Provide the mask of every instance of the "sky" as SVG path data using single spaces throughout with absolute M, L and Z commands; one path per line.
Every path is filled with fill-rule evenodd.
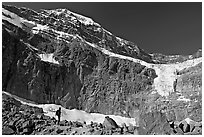
M 188 55 L 196 52 L 197 50 L 202 48 L 202 2 L 162 2 L 164 3 L 156 2 L 97 2 L 93 3 L 89 2 L 47 2 L 12 2 L 8 3 L 4 2 L 3 4 L 12 5 L 19 7 L 26 7 L 34 10 L 45 9 L 67 8 L 69 10 L 91 18 L 96 22 L 100 24 L 101 26 L 115 35 L 127 40 L 134 42 L 135 44 L 149 53 L 159 53 L 171 55 L 176 54 Z

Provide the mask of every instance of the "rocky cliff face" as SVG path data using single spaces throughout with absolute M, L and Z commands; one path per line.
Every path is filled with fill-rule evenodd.
M 189 117 L 198 122 L 202 121 L 201 90 L 202 85 L 201 74 L 201 63 L 202 61 L 200 51 L 193 56 L 180 58 L 167 56 L 163 59 L 161 55 L 151 55 L 146 53 L 133 43 L 115 36 L 106 30 L 89 18 L 85 17 L 64 9 L 34 11 L 29 9 L 3 5 L 2 12 L 2 65 L 2 84 L 3 90 L 24 98 L 40 103 L 51 103 L 60 104 L 65 107 L 70 109 L 75 108 L 84 110 L 88 112 L 98 112 L 98 113 L 119 115 L 129 117 L 146 116 L 146 113 L 161 111 L 164 113 L 169 121 L 179 121 Z M 182 64 L 171 64 L 179 61 Z M 160 117 L 164 118 L 163 113 Z
M 10 92 L 22 97 L 41 103 L 59 103 L 68 108 L 76 108 L 85 110 L 91 112 L 104 112 L 108 114 L 122 114 L 129 115 L 128 112 L 123 112 L 127 106 L 124 102 L 128 102 L 132 95 L 150 88 L 156 75 L 154 70 L 137 63 L 127 60 L 109 56 L 97 49 L 92 47 L 89 43 L 94 44 L 113 53 L 127 55 L 131 57 L 140 58 L 148 62 L 152 62 L 151 57 L 132 43 L 116 37 L 105 30 L 99 25 L 95 23 L 86 24 L 68 11 L 64 10 L 42 11 L 41 13 L 37 13 L 28 9 L 5 6 L 3 8 L 3 90 Z M 58 25 L 50 26 L 57 23 L 62 27 L 60 30 Z M 15 20 L 21 20 L 19 23 Z M 69 32 L 73 29 L 73 33 Z M 30 22 L 35 22 L 35 25 Z M 94 37 L 100 38 L 95 39 Z

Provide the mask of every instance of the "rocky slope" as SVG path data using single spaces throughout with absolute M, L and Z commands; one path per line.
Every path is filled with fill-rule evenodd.
M 128 117 L 135 118 L 140 127 L 139 134 L 165 134 L 163 128 L 167 125 L 165 121 L 172 122 L 181 121 L 190 118 L 197 122 L 202 122 L 202 83 L 201 76 L 202 64 L 201 49 L 196 54 L 188 56 L 166 56 L 159 54 L 147 54 L 143 50 L 133 43 L 115 36 L 103 28 L 100 24 L 96 23 L 91 19 L 72 12 L 66 9 L 44 10 L 37 12 L 30 9 L 3 5 L 2 10 L 2 86 L 3 90 L 23 98 L 42 104 L 50 103 L 59 104 L 68 109 L 77 109 L 89 112 L 100 113 L 110 115 L 118 115 Z M 151 124 L 141 124 L 147 122 L 145 119 L 150 119 L 155 117 L 156 114 L 158 118 L 157 122 L 152 121 Z M 155 128 L 157 123 L 163 125 L 160 129 Z M 153 128 L 145 127 L 147 125 Z
M 124 122 L 122 125 L 118 125 L 114 120 L 116 117 L 111 118 L 106 116 L 101 123 L 92 121 L 89 123 L 84 122 L 75 120 L 72 119 L 77 117 L 81 112 L 75 111 L 75 115 L 71 115 L 66 119 L 62 120 L 58 125 L 54 115 L 52 116 L 48 113 L 55 113 L 51 110 L 47 111 L 39 105 L 34 104 L 29 101 L 10 94 L 4 92 L 2 96 L 2 135 L 11 135 L 15 134 L 20 135 L 129 135 L 150 134 L 154 134 L 183 135 L 181 134 L 188 135 L 196 135 L 202 133 L 202 126 L 201 122 L 196 122 L 190 119 L 186 119 L 181 121 L 178 121 L 174 123 L 166 121 L 166 117 L 164 113 L 158 112 L 154 112 L 143 115 L 144 119 L 140 119 L 140 126 L 132 125 L 133 124 L 127 125 Z M 64 117 L 65 109 L 61 112 L 63 113 L 62 118 Z M 50 103 L 50 108 L 53 108 Z M 83 117 L 78 116 L 79 119 Z M 94 116 L 98 117 L 97 115 Z
M 116 134 L 114 135 L 121 134 L 134 134 L 134 131 L 136 127 L 130 126 L 117 127 L 117 128 L 113 126 L 107 126 L 112 124 L 108 123 L 108 121 L 104 121 L 103 124 L 100 124 L 93 122 L 89 124 L 83 123 L 76 121 L 70 121 L 64 120 L 60 121 L 59 126 L 57 123 L 56 125 L 57 121 L 53 116 L 52 118 L 48 116 L 44 115 L 43 109 L 41 109 L 37 107 L 30 106 L 23 104 L 12 97 L 5 94 L 4 93 L 2 97 L 3 105 L 2 110 L 3 114 L 2 116 L 3 128 L 2 130 L 4 135 L 10 135 L 14 134 L 21 135 L 59 135 L 57 134 L 64 135 L 82 135 L 80 134 L 87 135 L 101 135 Z
M 164 64 L 177 63 L 183 62 L 189 60 L 191 60 L 197 58 L 202 57 L 202 51 L 200 48 L 197 52 L 191 55 L 185 55 L 187 56 L 181 55 L 165 55 L 158 53 L 149 54 L 152 56 L 152 61 L 153 59 L 155 63 L 160 63 Z

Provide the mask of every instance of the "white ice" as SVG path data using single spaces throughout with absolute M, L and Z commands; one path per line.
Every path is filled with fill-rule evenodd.
M 122 125 L 124 122 L 127 125 L 136 125 L 135 120 L 134 118 L 128 118 L 120 116 L 112 115 L 106 115 L 98 113 L 88 113 L 84 111 L 75 109 L 70 110 L 65 108 L 60 105 L 52 104 L 39 104 L 28 103 L 22 100 L 11 95 L 11 94 L 4 91 L 1 91 L 4 93 L 15 98 L 15 99 L 19 101 L 23 104 L 26 104 L 30 106 L 34 106 L 37 107 L 42 108 L 45 113 L 45 115 L 56 118 L 55 113 L 58 108 L 61 107 L 62 112 L 62 116 L 61 120 L 75 121 L 86 122 L 86 124 L 90 124 L 92 120 L 92 122 L 103 123 L 105 116 L 108 116 L 115 120 L 118 125 Z

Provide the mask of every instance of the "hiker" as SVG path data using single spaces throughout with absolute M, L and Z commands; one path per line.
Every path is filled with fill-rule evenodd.
M 58 125 L 59 125 L 61 113 L 61 107 L 59 107 L 59 108 L 56 112 L 56 114 L 58 118 Z

